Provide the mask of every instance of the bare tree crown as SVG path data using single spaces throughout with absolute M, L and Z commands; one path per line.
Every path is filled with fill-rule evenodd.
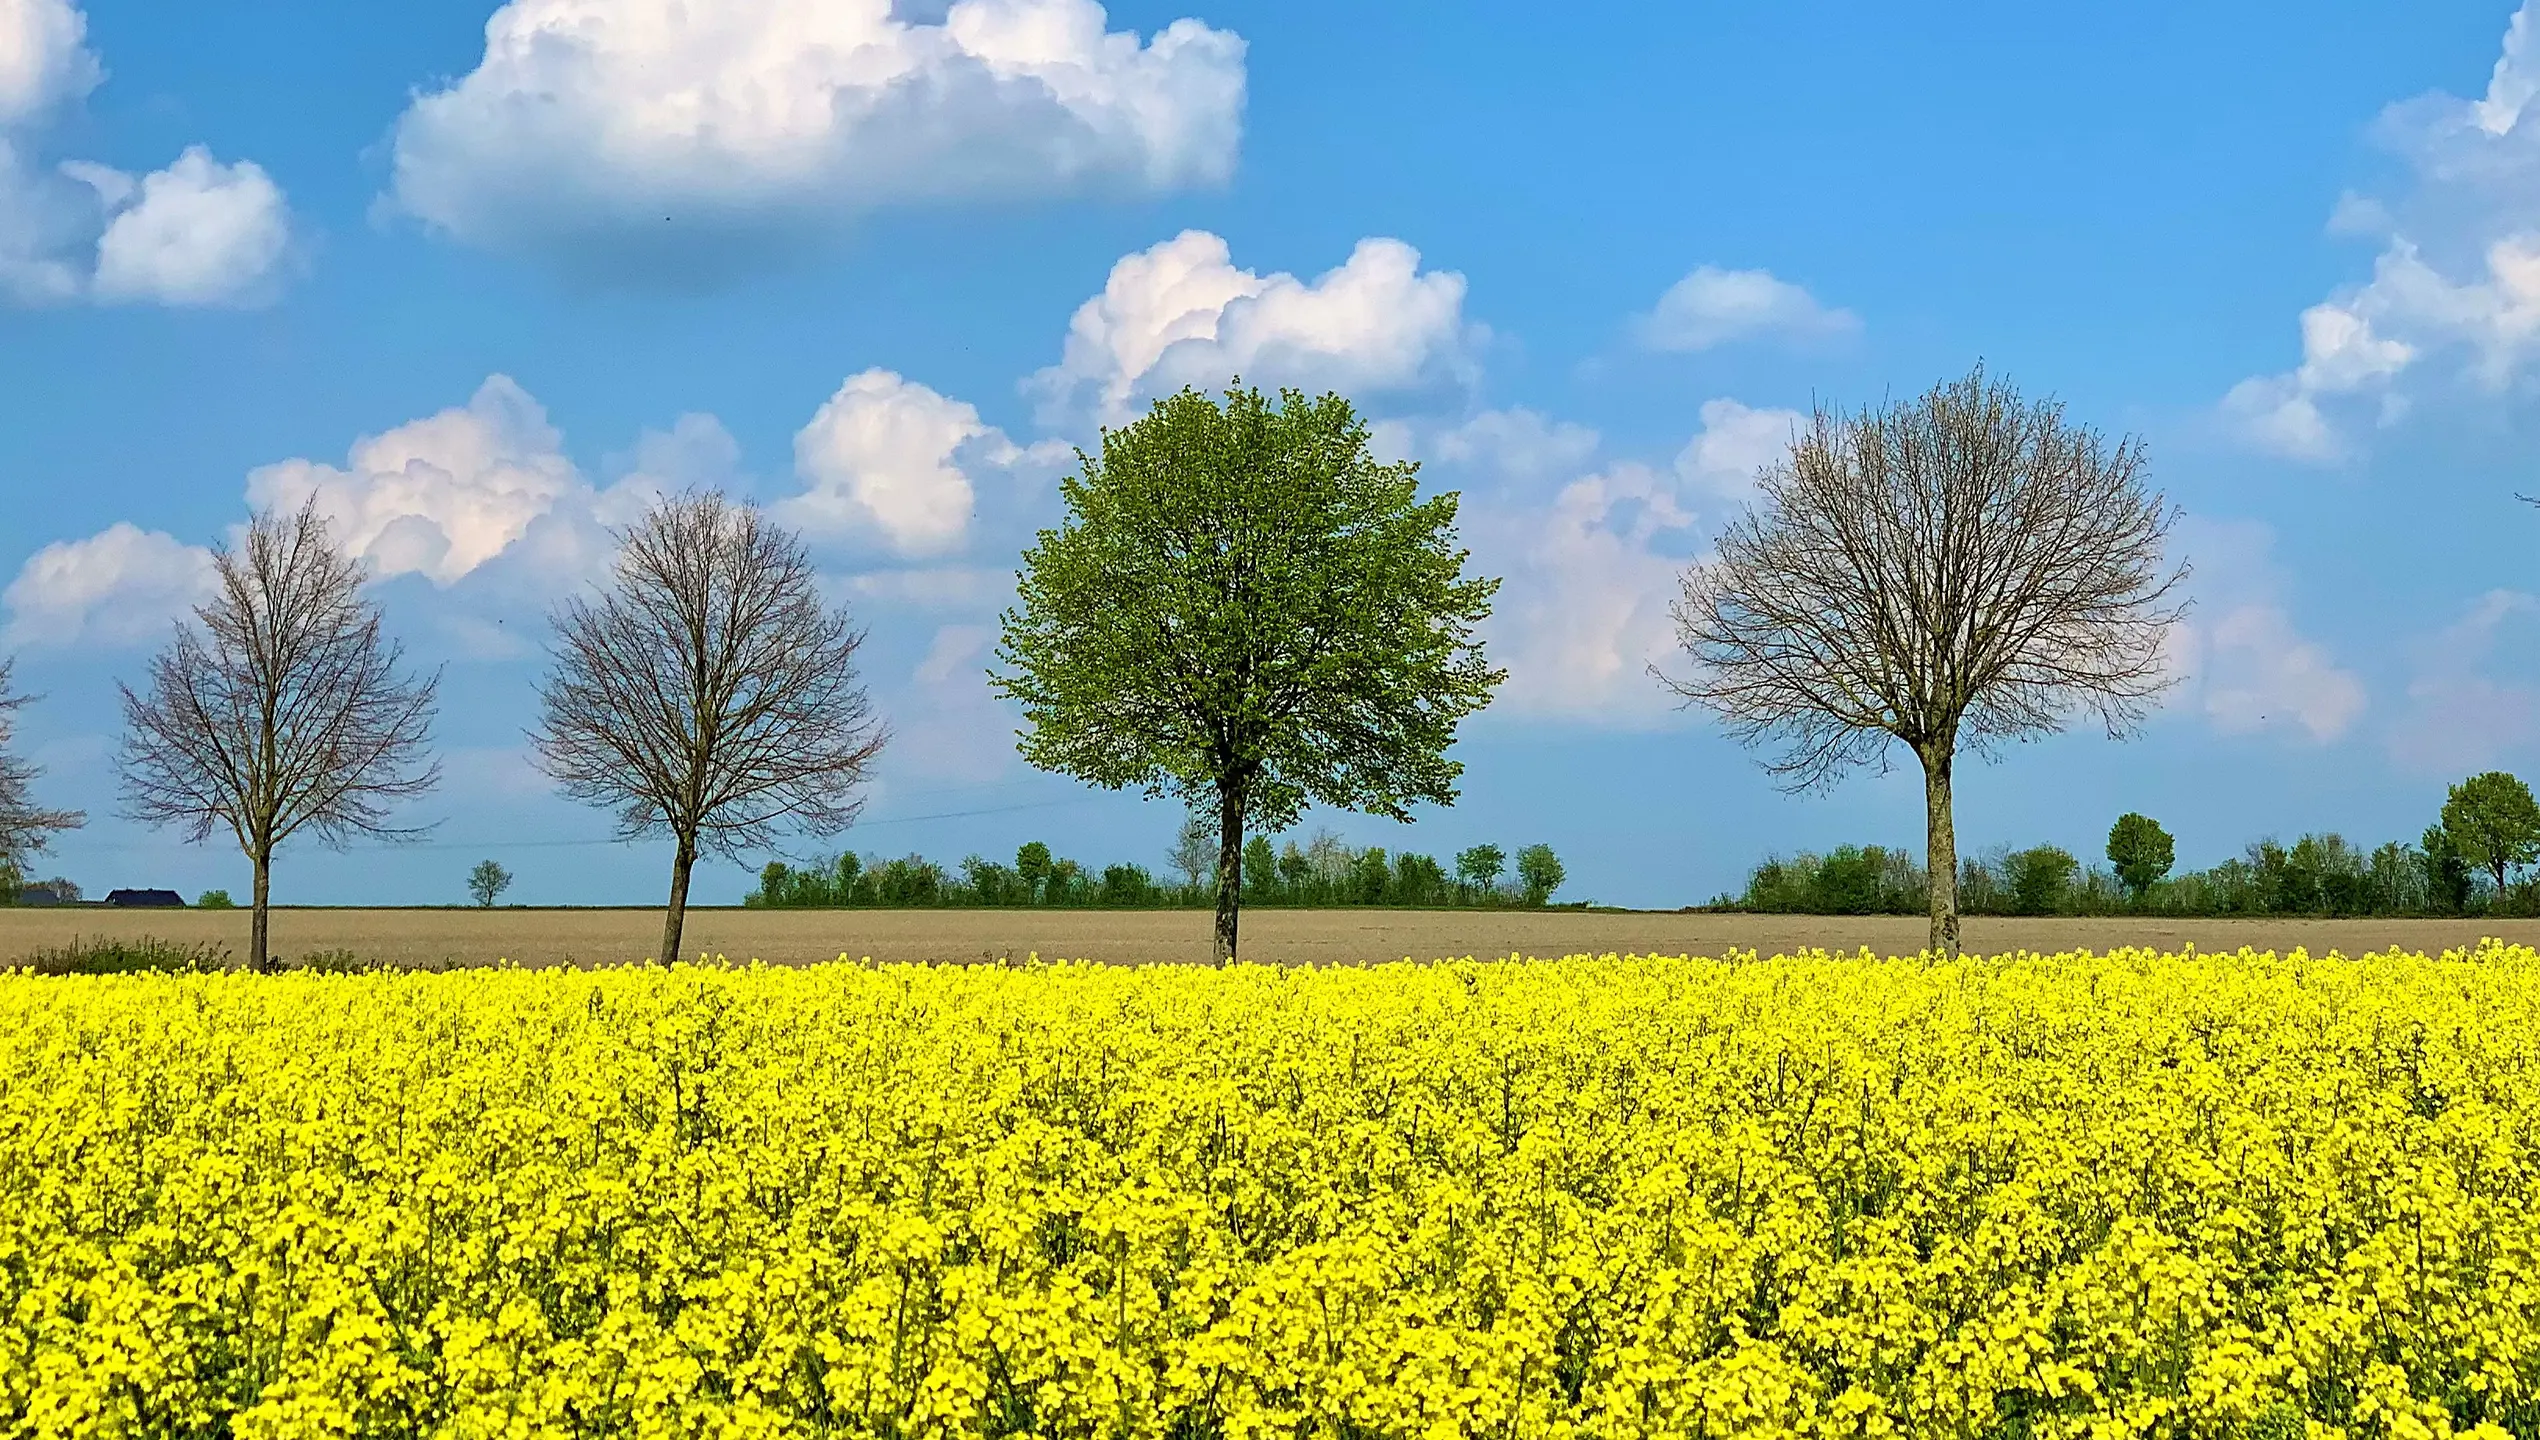
M 362 837 L 396 839 L 418 832 L 389 823 L 395 806 L 435 786 L 440 768 L 424 758 L 439 677 L 401 674 L 402 647 L 383 637 L 379 610 L 361 595 L 362 569 L 338 549 L 312 505 L 294 513 L 264 512 L 254 517 L 240 546 L 214 550 L 214 593 L 150 663 L 146 691 L 120 687 L 127 730 L 121 758 L 125 815 L 147 823 L 179 825 L 191 841 L 228 827 L 252 857 L 303 831 L 335 845 Z
M 620 833 L 629 838 L 666 829 L 706 850 L 736 856 L 790 828 L 830 834 L 850 824 L 862 804 L 856 793 L 885 740 L 852 663 L 863 638 L 844 610 L 823 605 L 812 564 L 799 540 L 749 507 L 704 493 L 668 499 L 623 533 L 611 586 L 597 600 L 570 600 L 554 616 L 553 669 L 541 692 L 542 719 L 534 737 L 543 768 L 574 798 L 618 810 Z
M 2054 400 L 2031 402 L 1981 369 L 1903 404 L 1849 414 L 1821 406 L 1783 459 L 1761 475 L 1759 502 L 1726 528 L 1712 559 L 1689 570 L 1672 613 L 1693 670 L 1664 682 L 1686 700 L 1713 709 L 1741 741 L 1781 747 L 1769 768 L 1797 788 L 1824 784 L 1852 765 L 1877 760 L 1894 738 L 1929 756 L 2052 732 L 2076 711 L 2098 716 L 2113 737 L 2131 731 L 2166 684 L 2162 638 L 2184 608 L 2173 598 L 2186 572 L 2164 560 L 2173 513 L 2146 486 L 2143 447 L 2068 422 Z
M 83 826 L 86 817 L 82 812 L 41 808 L 33 802 L 32 787 L 42 770 L 20 758 L 12 747 L 17 713 L 32 697 L 13 693 L 13 661 L 0 661 L 0 864 L 23 868 L 33 856 L 47 848 L 54 833 Z

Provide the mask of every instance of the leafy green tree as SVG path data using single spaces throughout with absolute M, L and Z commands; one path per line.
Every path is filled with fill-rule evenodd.
M 1275 851 L 1269 836 L 1256 834 L 1246 841 L 1241 860 L 1241 877 L 1249 899 L 1255 900 L 1275 895 L 1280 885 Z
M 2442 913 L 2459 913 L 2466 910 L 2471 889 L 2469 865 L 2458 852 L 2450 833 L 2440 823 L 2427 827 L 2420 838 L 2418 854 L 2423 869 L 2429 909 Z
M 2010 854 L 2006 862 L 2012 903 L 2018 913 L 2036 915 L 2052 913 L 2063 899 L 2078 868 L 2078 861 L 2070 853 L 2052 845 L 2041 845 Z
M 1394 874 L 1388 890 L 1392 900 L 1396 905 L 1434 905 L 1447 897 L 1447 881 L 1443 867 L 1430 855 L 1406 852 L 1395 857 Z
M 1883 856 L 1879 849 L 1842 844 L 1818 861 L 1810 889 L 1812 903 L 1808 907 L 1812 913 L 1845 915 L 1873 913 L 1881 908 Z
M 2171 870 L 2175 862 L 2174 838 L 2157 821 L 2139 813 L 2129 812 L 2119 817 L 2108 835 L 2106 855 L 2130 898 L 2138 901 Z
M 1039 901 L 1048 899 L 1048 884 L 1053 868 L 1052 852 L 1046 843 L 1034 840 L 1018 848 L 1014 869 L 1026 891 L 1027 901 Z
M 1386 851 L 1380 847 L 1373 847 L 1356 855 L 1350 867 L 1349 899 L 1355 903 L 1373 905 L 1384 903 L 1388 896 L 1392 872 Z
M 491 908 L 504 890 L 509 887 L 513 879 L 512 873 L 491 858 L 478 863 L 469 873 L 467 887 L 471 896 L 480 908 Z
M 1103 434 L 1099 455 L 1078 452 L 1081 473 L 1062 482 L 1066 519 L 1023 554 L 1016 606 L 1004 614 L 994 685 L 1023 707 L 1027 728 L 1019 748 L 1035 765 L 1112 789 L 1134 787 L 1214 809 L 1218 819 L 1215 950 L 1221 961 L 1235 954 L 1246 827 L 1281 831 L 1311 802 L 1406 820 L 1414 802 L 1452 803 L 1462 767 L 1445 754 L 1461 719 L 1484 706 L 1505 672 L 1489 667 L 1476 632 L 1499 582 L 1470 576 L 1454 528 L 1459 496 L 1420 497 L 1415 465 L 1376 462 L 1364 423 L 1345 399 L 1233 388 L 1218 402 L 1189 389 L 1159 401 L 1143 419 Z
M 1280 852 L 1277 862 L 1278 877 L 1283 888 L 1291 892 L 1291 899 L 1295 898 L 1295 893 L 1303 889 L 1315 874 L 1311 857 L 1291 840 Z
M 2500 895 L 2505 891 L 2508 868 L 2540 860 L 2540 806 L 2525 783 L 2509 773 L 2493 771 L 2476 775 L 2451 788 L 2441 812 L 2442 827 L 2451 840 L 2454 851 L 2467 864 L 2488 870 Z
M 1075 903 L 1081 899 L 1081 891 L 1086 879 L 1086 873 L 1081 863 L 1072 859 L 1060 858 L 1053 861 L 1046 882 L 1045 895 L 1047 903 Z
M 235 902 L 226 890 L 217 888 L 203 891 L 196 903 L 197 908 L 226 910 L 235 908 Z
M 1521 848 L 1515 856 L 1517 874 L 1528 905 L 1544 905 L 1566 877 L 1565 868 L 1549 846 L 1541 843 Z
M 1454 856 L 1458 881 L 1476 895 L 1486 895 L 1494 889 L 1506 865 L 1506 858 L 1499 846 L 1485 843 L 1470 847 Z

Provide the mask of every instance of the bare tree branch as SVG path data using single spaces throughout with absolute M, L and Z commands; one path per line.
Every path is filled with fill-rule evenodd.
M 13 694 L 13 661 L 0 661 L 0 865 L 24 874 L 32 857 L 47 848 L 54 833 L 81 827 L 86 818 L 83 812 L 39 808 L 32 799 L 32 785 L 42 770 L 20 758 L 11 747 L 16 725 L 16 713 L 35 697 Z
M 823 605 L 812 564 L 798 539 L 747 506 L 702 493 L 666 500 L 621 535 L 613 585 L 595 601 L 573 599 L 559 609 L 536 743 L 542 766 L 572 798 L 615 810 L 625 839 L 667 831 L 677 842 L 661 959 L 678 958 L 690 871 L 701 853 L 739 857 L 790 829 L 830 835 L 852 823 L 862 804 L 858 793 L 885 739 L 852 663 L 863 638 L 843 609 Z
M 268 510 L 255 516 L 239 550 L 215 550 L 215 593 L 149 664 L 146 692 L 119 685 L 127 728 L 120 758 L 126 816 L 155 825 L 175 825 L 194 843 L 225 827 L 255 866 L 251 964 L 267 966 L 270 861 L 276 847 L 301 832 L 338 847 L 356 839 L 405 840 L 422 832 L 389 823 L 397 805 L 434 787 L 440 768 L 425 759 L 439 673 L 417 679 L 400 674 L 402 647 L 383 638 L 379 610 L 361 595 L 361 567 L 336 548 L 312 502 L 290 516 Z
M 1712 709 L 1741 743 L 1774 750 L 1766 768 L 1793 788 L 1819 788 L 1903 741 L 1923 763 L 1927 781 L 1934 951 L 1957 949 L 1951 768 L 1961 747 L 1976 752 L 2061 729 L 2076 712 L 2096 717 L 2112 738 L 2131 733 L 2167 684 L 2161 642 L 2185 607 L 2175 597 L 2187 571 L 2164 560 L 2174 513 L 2146 488 L 2143 446 L 2068 423 L 2056 401 L 2030 402 L 1980 368 L 1906 403 L 1850 414 L 1820 406 L 1785 458 L 1760 475 L 1760 500 L 1722 533 L 1713 557 L 1688 569 L 1672 615 L 1692 669 L 1660 680 L 1688 703 Z

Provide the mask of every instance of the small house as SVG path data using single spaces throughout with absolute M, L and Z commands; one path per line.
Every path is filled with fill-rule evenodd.
M 154 888 L 119 888 L 109 892 L 103 903 L 110 907 L 183 907 L 186 901 L 174 890 Z

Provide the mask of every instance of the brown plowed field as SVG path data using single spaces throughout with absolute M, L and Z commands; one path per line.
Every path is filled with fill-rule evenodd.
M 1816 917 L 1627 913 L 1263 909 L 1247 912 L 1242 926 L 1247 958 L 1274 963 L 1356 963 L 1391 959 L 1619 952 L 1717 954 L 1732 948 L 1770 953 L 1806 947 L 1898 953 L 1920 949 L 1926 924 L 1910 917 Z M 1045 957 L 1140 963 L 1206 960 L 1211 917 L 1200 911 L 774 911 L 715 909 L 690 912 L 685 952 L 790 964 L 849 957 L 949 963 Z M 288 961 L 314 951 L 349 950 L 364 958 L 420 965 L 610 963 L 650 958 L 659 936 L 659 912 L 633 909 L 345 909 L 277 909 L 273 922 L 274 950 Z M 1971 918 L 1964 929 L 1968 949 L 1986 952 L 2142 946 L 2166 950 L 2306 947 L 2314 952 L 2465 946 L 2486 935 L 2540 945 L 2540 920 L 2232 920 Z M 83 936 L 210 940 L 244 954 L 247 928 L 245 911 L 74 909 L 0 909 L 0 961 Z

